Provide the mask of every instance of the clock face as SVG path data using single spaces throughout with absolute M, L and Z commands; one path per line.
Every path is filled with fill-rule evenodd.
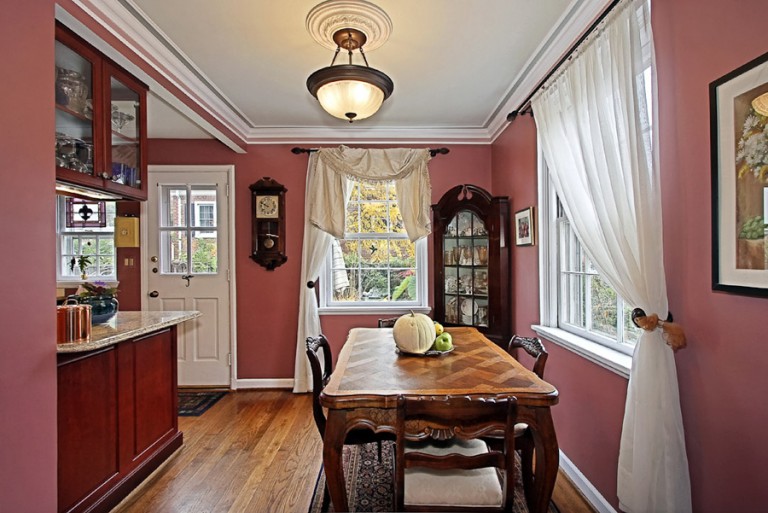
M 278 203 L 278 196 L 257 196 L 256 200 L 257 208 L 256 216 L 260 218 L 277 218 L 279 214 Z

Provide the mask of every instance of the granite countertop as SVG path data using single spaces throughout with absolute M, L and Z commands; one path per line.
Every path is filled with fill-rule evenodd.
M 70 353 L 85 352 L 103 348 L 108 346 L 190 320 L 201 316 L 201 312 L 195 311 L 119 311 L 109 322 L 93 326 L 89 342 L 57 344 L 57 353 Z

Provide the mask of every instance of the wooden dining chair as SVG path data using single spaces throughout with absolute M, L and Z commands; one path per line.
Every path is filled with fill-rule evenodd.
M 397 511 L 484 511 L 509 512 L 513 510 L 515 477 L 513 428 L 517 413 L 517 400 L 513 397 L 498 400 L 463 397 L 434 397 L 428 396 L 413 398 L 399 396 L 397 401 L 395 487 L 395 506 Z M 502 446 L 492 450 L 480 437 L 491 432 L 505 432 Z M 417 430 L 406 435 L 408 428 Z M 418 441 L 406 441 L 415 437 Z
M 516 446 L 520 453 L 522 481 L 526 497 L 531 495 L 535 477 L 533 473 L 533 463 L 534 444 L 532 432 L 526 423 L 517 423 L 515 427 Z M 523 337 L 515 335 L 510 340 L 507 347 L 508 353 L 514 357 L 517 349 L 521 349 L 535 359 L 532 370 L 540 379 L 544 379 L 544 372 L 548 354 L 541 341 L 538 337 Z
M 312 373 L 313 414 L 316 425 L 321 437 L 324 437 L 326 426 L 326 415 L 319 400 L 320 394 L 327 384 L 332 373 L 333 360 L 329 343 L 325 335 L 321 334 L 317 337 L 310 337 L 306 338 L 307 356 L 309 360 Z M 381 462 L 382 449 L 381 444 L 382 440 L 395 440 L 394 435 L 385 433 L 376 433 L 367 429 L 354 429 L 347 433 L 344 445 L 358 445 L 376 442 L 378 446 L 378 457 Z M 319 354 L 322 350 L 322 364 Z
M 394 318 L 378 319 L 378 328 L 390 328 L 394 327 L 395 322 L 400 318 L 398 317 L 392 317 Z

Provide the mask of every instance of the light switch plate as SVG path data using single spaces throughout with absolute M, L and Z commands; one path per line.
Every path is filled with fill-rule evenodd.
M 121 248 L 134 247 L 139 247 L 139 217 L 125 217 L 119 216 L 115 218 L 115 229 L 114 233 L 115 239 L 115 247 Z

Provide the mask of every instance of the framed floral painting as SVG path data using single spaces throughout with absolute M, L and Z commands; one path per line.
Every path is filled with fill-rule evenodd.
M 751 295 L 768 296 L 768 170 L 768 52 L 720 78 L 710 84 L 711 159 L 712 165 L 713 289 Z
M 533 212 L 533 207 L 529 207 L 515 213 L 515 242 L 517 246 L 527 246 L 534 245 L 535 241 L 534 221 Z

